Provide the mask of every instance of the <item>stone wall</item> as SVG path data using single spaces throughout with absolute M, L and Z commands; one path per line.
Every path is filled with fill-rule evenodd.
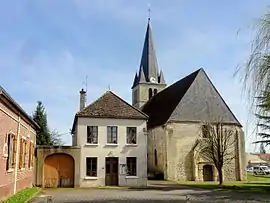
M 132 105 L 137 108 L 141 108 L 149 99 L 149 88 L 152 88 L 153 94 L 154 96 L 154 89 L 157 89 L 157 92 L 159 92 L 165 88 L 167 86 L 164 84 L 154 83 L 151 83 L 147 84 L 140 84 L 135 87 L 134 88 L 132 91 L 133 92 L 132 97 L 134 97 L 138 98 L 136 99 L 133 98 L 132 101 L 137 101 Z
M 148 143 L 147 147 L 148 167 L 148 172 L 153 174 L 154 173 L 164 173 L 165 179 L 167 178 L 167 155 L 166 151 L 167 146 L 166 137 L 166 132 L 164 128 L 162 127 L 158 127 L 147 131 L 149 132 L 148 133 Z M 157 153 L 157 163 L 155 163 L 155 149 Z
M 80 187 L 80 149 L 79 147 L 71 146 L 38 146 L 36 150 L 36 176 L 35 180 L 36 180 L 35 184 L 38 186 L 44 187 L 44 176 L 43 178 L 44 170 L 44 161 L 47 156 L 54 154 L 58 154 L 62 153 L 67 154 L 73 157 L 75 166 L 74 169 L 74 187 Z
M 151 171 L 155 171 L 159 170 L 164 171 L 165 177 L 167 180 L 182 181 L 202 180 L 203 173 L 202 169 L 205 164 L 214 165 L 206 160 L 202 160 L 200 156 L 195 153 L 195 142 L 200 136 L 201 132 L 200 123 L 191 122 L 179 123 L 173 122 L 175 123 L 169 123 L 164 127 L 158 127 L 148 131 L 148 169 Z M 244 163 L 245 159 L 245 143 L 244 134 L 241 128 L 234 126 L 229 126 L 237 129 L 239 137 L 238 141 L 232 149 L 235 154 L 236 158 L 229 163 L 225 165 L 223 169 L 224 173 L 224 180 L 245 180 L 246 177 L 245 172 L 245 167 Z M 159 162 L 158 166 L 154 166 L 154 149 L 158 148 L 158 158 Z M 214 167 L 214 180 L 218 180 L 217 172 Z

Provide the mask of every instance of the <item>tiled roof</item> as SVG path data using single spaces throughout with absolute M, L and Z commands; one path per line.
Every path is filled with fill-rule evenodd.
M 107 91 L 107 92 L 94 102 L 86 107 L 75 115 L 78 117 L 85 117 L 102 118 L 133 119 L 143 119 L 147 120 L 148 116 L 144 113 L 138 109 L 132 106 L 112 92 L 111 91 Z
M 142 111 L 149 116 L 148 123 L 148 127 L 153 127 L 162 125 L 169 121 L 209 121 L 215 122 L 219 119 L 222 119 L 222 122 L 232 124 L 241 125 L 229 108 L 208 77 L 203 69 L 201 68 L 180 80 L 163 90 L 153 97 L 143 106 Z
M 16 101 L 10 96 L 4 88 L 0 85 L 0 95 L 4 96 L 4 98 L 6 98 L 9 103 L 23 115 L 35 128 L 39 128 L 38 124 L 28 115 Z

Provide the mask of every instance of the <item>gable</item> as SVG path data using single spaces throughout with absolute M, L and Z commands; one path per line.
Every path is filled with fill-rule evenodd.
M 168 120 L 170 117 L 172 113 L 183 97 L 196 77 L 197 73 L 198 75 L 199 70 L 198 70 L 176 82 L 163 90 L 150 99 L 143 107 L 142 111 L 148 115 L 149 116 L 148 123 L 148 127 L 153 127 L 165 124 Z
M 210 80 L 203 69 L 201 69 L 183 97 L 174 110 L 168 120 L 169 121 L 204 121 L 215 122 L 221 119 L 225 123 L 229 123 L 234 124 L 241 125 L 232 112 Z

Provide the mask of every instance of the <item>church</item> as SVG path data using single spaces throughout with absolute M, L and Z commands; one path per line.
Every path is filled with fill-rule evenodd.
M 135 74 L 134 80 L 132 86 L 132 105 L 148 115 L 147 130 L 148 130 L 147 157 L 148 174 L 151 176 L 160 176 L 164 179 L 178 181 L 184 180 L 195 181 L 211 181 L 218 180 L 217 170 L 212 163 L 203 159 L 200 155 L 199 150 L 195 146 L 196 141 L 202 132 L 201 127 L 203 122 L 217 122 L 217 119 L 222 118 L 222 122 L 226 127 L 236 129 L 237 133 L 237 140 L 234 147 L 234 160 L 224 166 L 224 180 L 243 180 L 246 178 L 245 171 L 245 138 L 242 126 L 217 90 L 204 70 L 201 68 L 167 87 L 165 79 L 165 71 L 159 70 L 154 44 L 150 19 L 149 17 L 143 48 L 140 65 L 138 70 Z

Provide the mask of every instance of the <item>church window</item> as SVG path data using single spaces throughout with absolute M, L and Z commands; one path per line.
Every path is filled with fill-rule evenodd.
M 153 94 L 152 87 L 151 89 L 150 87 L 148 91 L 149 99 L 153 96 Z
M 154 95 L 158 94 L 157 93 L 157 89 L 154 89 Z
M 156 148 L 154 151 L 155 164 L 157 167 L 158 163 L 157 152 Z
M 209 130 L 208 130 L 206 125 L 203 125 L 202 128 L 202 136 L 203 138 L 207 138 L 209 133 Z

